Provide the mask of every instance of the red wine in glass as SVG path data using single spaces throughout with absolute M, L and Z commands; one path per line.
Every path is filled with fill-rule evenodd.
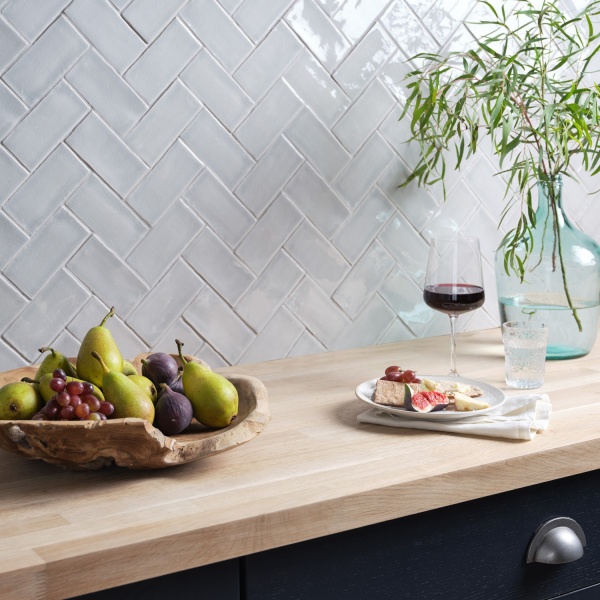
M 477 285 L 446 283 L 441 284 L 426 286 L 424 292 L 424 301 L 430 307 L 438 311 L 448 314 L 460 314 L 474 310 L 480 307 L 484 304 L 485 296 L 483 288 Z
M 451 341 L 451 366 L 450 375 L 458 376 L 456 365 L 456 342 L 455 337 L 456 321 L 459 315 L 476 309 L 482 306 L 485 299 L 479 241 L 476 237 L 460 235 L 433 237 L 431 241 L 423 294 L 424 302 L 431 308 L 448 315 L 450 319 Z

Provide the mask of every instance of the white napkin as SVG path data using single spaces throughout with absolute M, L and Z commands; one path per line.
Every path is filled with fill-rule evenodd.
M 507 397 L 504 404 L 484 415 L 474 416 L 454 421 L 432 421 L 407 418 L 395 415 L 376 408 L 371 408 L 357 416 L 358 422 L 416 429 L 421 429 L 455 433 L 516 439 L 532 440 L 538 432 L 548 429 L 551 412 L 551 404 L 547 394 L 521 394 Z

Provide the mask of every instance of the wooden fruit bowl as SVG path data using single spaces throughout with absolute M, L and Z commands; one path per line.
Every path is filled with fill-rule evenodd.
M 0 421 L 0 448 L 31 459 L 39 459 L 69 470 L 94 470 L 115 465 L 132 469 L 155 469 L 179 465 L 229 450 L 249 441 L 258 435 L 270 420 L 267 391 L 263 383 L 254 377 L 241 375 L 232 375 L 227 377 L 237 389 L 239 397 L 239 411 L 237 417 L 229 427 L 217 430 L 208 428 L 195 421 L 182 433 L 168 438 L 146 420 L 137 418 L 111 419 L 104 421 L 49 421 L 27 420 Z M 24 367 L 11 371 L 0 373 L 0 386 L 35 375 L 37 367 Z M 138 368 L 146 354 L 141 354 L 132 363 Z

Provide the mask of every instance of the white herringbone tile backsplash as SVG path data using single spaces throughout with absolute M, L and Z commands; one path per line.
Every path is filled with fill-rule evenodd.
M 117 315 L 109 324 L 126 358 L 148 350 L 175 352 L 175 337 L 185 341 L 185 350 L 216 367 L 448 333 L 448 318 L 425 307 L 421 290 L 430 236 L 446 231 L 465 231 L 482 239 L 487 300 L 484 308 L 458 320 L 461 330 L 497 326 L 493 257 L 502 232 L 497 229 L 503 194 L 490 154 L 483 152 L 452 178 L 448 199 L 443 203 L 440 190 L 397 189 L 415 158 L 404 123 L 399 123 L 408 55 L 472 44 L 477 0 L 43 0 L 0 0 L 0 371 L 38 361 L 38 347 L 50 345 L 73 356 L 83 336 L 114 304 Z M 571 218 L 599 240 L 600 212 L 592 209 L 593 198 L 576 189 L 569 197 Z M 581 8 L 575 0 L 564 0 L 568 8 Z M 600 187 L 588 179 L 587 192 Z

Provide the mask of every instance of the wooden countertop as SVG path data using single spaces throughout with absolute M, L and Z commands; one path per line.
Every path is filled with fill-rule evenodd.
M 546 385 L 538 391 L 549 392 L 554 408 L 549 430 L 529 442 L 455 435 L 359 424 L 355 417 L 368 406 L 354 397 L 354 389 L 360 382 L 377 377 L 391 363 L 425 373 L 446 374 L 449 364 L 449 340 L 446 336 L 220 369 L 222 373 L 250 374 L 262 380 L 268 388 L 272 421 L 256 440 L 222 454 L 173 468 L 147 472 L 114 468 L 91 472 L 65 472 L 53 466 L 0 451 L 0 598 L 57 598 L 98 590 L 194 567 L 596 469 L 600 466 L 600 344 L 588 356 L 577 360 L 547 362 Z M 503 354 L 499 329 L 459 334 L 458 364 L 461 375 L 486 382 L 515 394 L 504 385 Z

